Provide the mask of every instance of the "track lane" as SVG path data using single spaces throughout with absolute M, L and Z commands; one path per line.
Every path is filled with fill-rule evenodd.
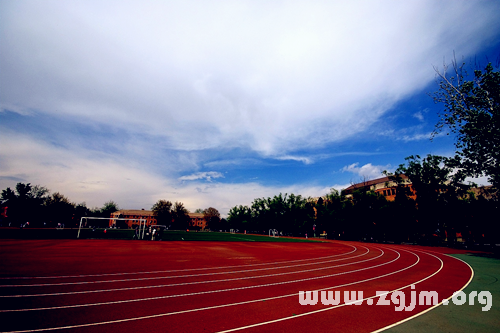
M 310 281 L 310 279 L 306 279 L 305 281 Z M 226 296 L 226 298 L 227 298 L 227 297 Z
M 258 288 L 258 292 L 248 288 L 220 293 L 215 297 L 211 294 L 183 296 L 181 301 L 160 299 L 140 302 L 140 306 L 132 303 L 122 307 L 114 305 L 96 306 L 96 310 L 69 309 L 33 314 L 31 320 L 34 328 L 49 327 L 52 322 L 61 326 L 65 323 L 69 325 L 77 323 L 74 319 L 79 318 L 84 327 L 70 329 L 71 332 L 84 331 L 131 330 L 150 330 L 154 332 L 157 326 L 168 327 L 173 331 L 189 331 L 198 330 L 202 327 L 212 331 L 218 331 L 230 328 L 240 327 L 289 317 L 291 313 L 297 315 L 292 319 L 280 320 L 280 324 L 268 324 L 246 329 L 262 331 L 272 327 L 281 329 L 293 322 L 289 329 L 299 328 L 303 319 L 309 326 L 311 322 L 325 322 L 325 327 L 332 327 L 326 323 L 340 316 L 349 322 L 349 313 L 358 312 L 365 306 L 349 306 L 327 311 L 336 315 L 321 315 L 311 314 L 302 319 L 299 315 L 313 306 L 299 306 L 298 301 L 298 290 L 307 290 L 332 287 L 336 290 L 348 290 L 357 283 L 367 295 L 379 288 L 400 286 L 402 282 L 417 281 L 431 269 L 435 269 L 437 264 L 427 259 L 417 263 L 411 268 L 395 273 L 399 269 L 413 265 L 410 260 L 414 255 L 396 246 L 381 246 L 373 244 L 348 243 L 350 244 L 337 244 L 333 247 L 366 246 L 371 249 L 373 255 L 377 248 L 383 248 L 386 254 L 382 263 L 389 259 L 388 253 L 400 252 L 402 256 L 400 260 L 372 269 L 376 274 L 367 274 L 359 270 L 353 280 L 347 273 L 325 278 L 313 279 L 322 276 L 304 272 L 304 281 Z M 274 281 L 268 278 L 262 277 L 263 281 L 268 283 L 283 283 L 282 277 L 275 277 Z M 384 273 L 391 274 L 384 277 L 363 282 L 363 276 L 368 280 Z M 393 314 L 395 310 L 381 311 L 379 318 L 384 318 L 384 314 Z M 112 320 L 126 320 L 122 323 L 117 322 L 100 325 L 99 321 L 108 322 Z M 368 312 L 379 311 L 376 306 L 366 307 Z M 216 283 L 235 286 L 234 282 L 224 281 Z M 193 278 L 193 276 L 180 278 L 184 281 Z M 341 287 L 342 283 L 353 283 L 349 286 Z M 198 268 L 186 267 L 183 270 L 192 270 Z M 453 266 L 453 262 L 447 262 L 445 266 Z M 22 326 L 12 325 L 14 330 Z M 457 273 L 455 278 L 461 278 L 461 274 Z M 178 291 L 178 286 L 169 287 Z M 250 286 L 242 282 L 241 287 Z M 284 296 L 285 292 L 290 292 L 290 296 Z M 139 314 L 145 318 L 137 320 Z M 313 250 L 308 254 L 317 255 Z M 208 270 L 216 268 L 201 267 Z M 47 316 L 52 320 L 47 323 Z M 202 287 L 201 292 L 208 291 Z M 330 268 L 324 268 L 326 273 Z M 252 291 L 243 293 L 243 290 Z M 308 258 L 303 258 L 306 263 Z M 271 266 L 275 263 L 267 263 Z M 25 313 L 22 317 L 27 318 Z M 267 295 L 272 297 L 261 297 Z M 331 268 L 332 273 L 335 268 Z

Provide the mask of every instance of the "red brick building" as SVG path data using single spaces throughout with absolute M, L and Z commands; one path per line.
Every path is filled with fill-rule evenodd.
M 342 193 L 347 197 L 352 197 L 353 192 L 356 190 L 363 190 L 368 191 L 372 190 L 376 193 L 382 195 L 389 201 L 394 201 L 396 196 L 397 183 L 388 177 L 383 177 L 377 179 L 366 181 L 360 183 L 354 184 L 343 190 Z M 403 186 L 408 187 L 411 194 L 409 198 L 416 199 L 416 194 L 411 182 L 409 178 L 405 175 L 400 175 L 404 182 Z
M 111 213 L 111 218 L 116 218 L 137 219 L 135 220 L 125 220 L 127 221 L 111 220 L 109 222 L 109 227 L 120 225 L 120 223 L 126 223 L 129 228 L 134 228 L 140 224 L 140 219 L 146 220 L 146 226 L 156 225 L 157 221 L 152 211 L 141 209 L 143 210 L 121 210 Z
M 152 226 L 157 225 L 157 220 L 155 216 L 153 211 L 147 210 L 141 209 L 143 210 L 120 210 L 115 212 L 111 214 L 110 218 L 125 218 L 130 220 L 123 221 L 117 220 L 109 220 L 109 225 L 110 227 L 122 225 L 126 224 L 128 228 L 134 228 L 140 224 L 140 219 L 146 220 L 146 226 Z M 200 228 L 201 231 L 207 228 L 207 222 L 204 217 L 204 214 L 198 213 L 188 213 L 190 220 L 188 225 L 191 227 Z
M 192 227 L 200 228 L 200 230 L 203 230 L 207 228 L 207 222 L 205 218 L 204 219 L 204 214 L 200 213 L 189 213 L 190 219 L 189 226 Z

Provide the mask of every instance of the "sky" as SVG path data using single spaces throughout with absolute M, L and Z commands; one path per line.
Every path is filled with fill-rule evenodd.
M 286 193 L 318 198 L 334 188 L 339 190 L 361 180 L 379 178 L 383 170 L 394 171 L 407 155 L 453 155 L 455 138 L 443 134 L 429 140 L 443 105 L 435 104 L 429 93 L 437 91 L 436 72 L 453 59 L 485 65 L 500 58 L 500 1 L 258 1 L 101 1 L 0 0 L 0 190 L 21 182 L 44 186 L 88 207 L 100 207 L 111 199 L 123 209 L 150 209 L 158 199 L 182 202 L 188 210 L 214 207 L 225 217 L 232 206 L 251 204 L 254 199 Z

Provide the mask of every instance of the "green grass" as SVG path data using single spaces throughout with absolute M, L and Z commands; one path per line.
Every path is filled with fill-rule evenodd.
M 162 234 L 162 240 L 175 241 L 243 241 L 274 242 L 316 242 L 316 240 L 291 238 L 275 238 L 262 235 L 236 234 L 225 233 L 215 232 L 201 232 L 171 231 L 167 231 Z
M 276 242 L 317 242 L 317 240 L 296 238 L 275 238 L 262 235 L 257 235 L 235 234 L 215 232 L 175 231 L 164 231 L 162 234 L 162 241 L 221 241 Z M 41 229 L 34 229 L 26 228 L 22 229 L 14 228 L 2 228 L 0 231 L 0 239 L 77 239 L 78 229 L 66 229 L 58 230 L 53 228 Z M 128 239 L 132 240 L 135 233 L 135 230 L 123 229 L 106 229 L 106 234 L 103 229 L 98 229 L 94 230 L 86 228 L 80 231 L 80 239 Z

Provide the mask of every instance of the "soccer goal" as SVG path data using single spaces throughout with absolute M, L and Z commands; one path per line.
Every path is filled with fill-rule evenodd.
M 279 238 L 279 234 L 277 229 L 269 229 L 269 237 L 274 237 Z
M 82 226 L 85 227 L 88 225 L 88 221 L 91 220 L 99 220 L 118 221 L 138 221 L 139 223 L 139 228 L 138 239 L 144 239 L 144 237 L 147 221 L 146 219 L 128 218 L 117 218 L 89 217 L 82 217 L 80 221 L 79 228 L 77 236 L 78 239 L 79 237 Z

